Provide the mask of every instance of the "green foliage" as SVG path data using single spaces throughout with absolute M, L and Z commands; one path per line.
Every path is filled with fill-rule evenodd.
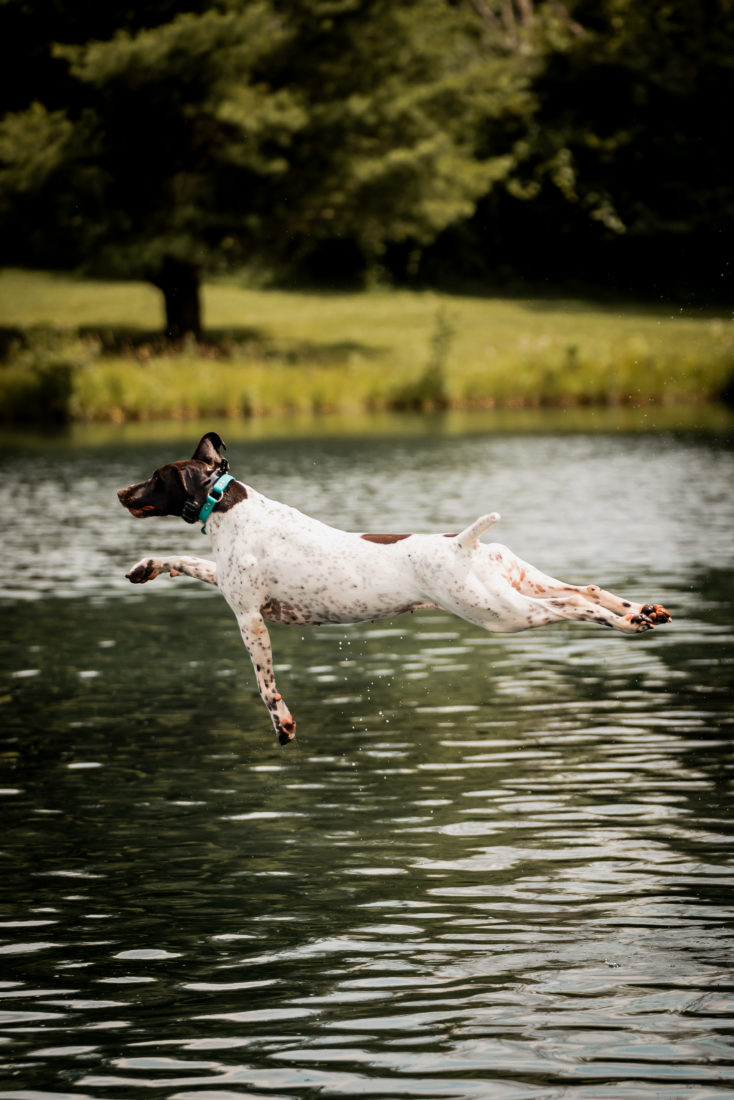
M 33 102 L 27 110 L 5 116 L 0 123 L 0 162 L 4 166 L 0 170 L 0 187 L 3 193 L 15 192 L 19 194 L 40 191 L 64 160 L 74 127 L 63 111 L 51 112 L 38 102 Z
M 356 274 L 372 284 L 389 277 L 455 284 L 472 276 L 502 283 L 510 273 L 556 281 L 561 277 L 639 287 L 655 297 L 672 288 L 721 298 L 730 269 L 734 220 L 734 190 L 728 168 L 727 104 L 734 93 L 734 11 L 729 0 L 697 5 L 684 0 L 383 0 L 170 0 L 89 6 L 5 0 L 0 5 L 0 37 L 17 43 L 28 64 L 17 78 L 0 73 L 8 111 L 0 121 L 0 232 L 5 262 L 48 265 L 150 279 L 163 289 L 170 308 L 199 277 L 257 261 L 272 270 L 316 272 L 337 282 Z M 170 331 L 197 331 L 197 310 L 190 306 Z
M 63 423 L 71 419 L 73 414 L 73 397 L 77 372 L 89 361 L 89 349 L 75 337 L 40 325 L 11 335 L 6 347 L 6 362 L 0 368 L 0 420 L 7 423 Z
M 0 419 L 14 424 L 45 418 L 87 421 L 189 418 L 207 414 L 236 417 L 282 412 L 299 413 L 490 407 L 619 405 L 709 400 L 725 393 L 734 373 L 734 322 L 709 315 L 672 315 L 666 310 L 593 306 L 578 301 L 501 300 L 385 290 L 359 294 L 323 294 L 248 290 L 223 282 L 206 286 L 205 304 L 217 342 L 173 353 L 148 335 L 155 315 L 146 305 L 152 293 L 132 284 L 110 284 L 0 271 L 0 324 L 16 324 L 6 343 L 6 362 L 0 365 Z M 258 327 L 242 327 L 242 317 L 258 317 Z M 100 337 L 76 335 L 93 329 Z M 61 318 L 53 331 L 46 323 Z M 139 314 L 145 327 L 135 330 Z
M 436 313 L 434 328 L 430 338 L 430 354 L 425 370 L 418 376 L 394 388 L 390 403 L 391 407 L 402 409 L 421 409 L 426 410 L 447 408 L 450 404 L 447 382 L 450 351 L 454 336 L 454 328 L 444 307 L 440 306 Z
M 597 248 L 603 265 L 606 256 L 619 256 L 629 264 L 641 264 L 664 286 L 671 287 L 671 265 L 681 286 L 694 286 L 704 278 L 715 295 L 727 276 L 734 225 L 734 196 L 726 151 L 731 141 L 721 106 L 734 98 L 734 9 L 728 0 L 715 0 L 703 5 L 681 0 L 577 0 L 569 6 L 574 22 L 559 22 L 541 44 L 542 60 L 530 76 L 528 90 L 532 104 L 515 151 L 517 160 L 507 187 L 511 194 L 556 220 L 555 241 L 563 240 L 577 266 L 597 267 L 582 253 Z M 627 271 L 627 285 L 635 285 L 635 270 Z M 630 239 L 623 247 L 612 239 L 623 235 Z
M 445 0 L 416 0 L 405 6 L 386 0 L 338 4 L 309 0 L 229 0 L 182 13 L 171 4 L 155 25 L 124 25 L 104 40 L 73 41 L 57 26 L 60 41 L 48 43 L 49 65 L 64 66 L 68 103 L 58 111 L 38 102 L 6 116 L 0 136 L 0 194 L 9 233 L 5 244 L 26 261 L 56 259 L 131 274 L 155 276 L 166 257 L 213 270 L 260 252 L 292 256 L 307 252 L 318 240 L 350 238 L 368 263 L 376 262 L 388 242 L 410 239 L 425 244 L 450 222 L 467 216 L 505 162 L 477 155 L 475 129 L 462 105 L 481 70 L 464 18 Z M 11 212 L 17 202 L 26 203 L 48 234 L 29 245 L 13 230 Z M 74 239 L 59 250 L 55 227 L 60 201 L 73 204 Z

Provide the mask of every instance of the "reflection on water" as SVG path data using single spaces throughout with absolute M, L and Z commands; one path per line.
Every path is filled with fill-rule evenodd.
M 274 740 L 231 614 L 218 595 L 183 579 L 131 589 L 121 573 L 148 549 L 203 551 L 204 538 L 176 521 L 133 522 L 115 502 L 113 491 L 172 455 L 158 444 L 36 449 L 22 456 L 23 503 L 17 502 L 18 455 L 3 458 L 3 516 L 10 516 L 3 582 L 0 793 L 3 904 L 0 931 L 0 1098 L 96 1100 L 146 1095 L 196 1100 L 337 1096 L 485 1098 L 698 1098 L 734 1095 L 731 838 L 733 453 L 721 444 L 685 437 L 456 435 L 406 441 L 396 438 L 233 444 L 229 453 L 239 477 L 322 518 L 358 529 L 452 529 L 491 507 L 504 514 L 500 537 L 539 566 L 572 580 L 596 580 L 631 597 L 662 599 L 675 614 L 672 626 L 636 640 L 573 624 L 512 636 L 491 636 L 435 611 L 372 626 L 272 629 L 279 682 L 300 724 L 297 743 L 281 751 Z

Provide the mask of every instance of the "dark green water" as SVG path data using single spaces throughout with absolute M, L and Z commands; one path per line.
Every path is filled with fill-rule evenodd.
M 572 624 L 511 636 L 491 636 L 436 612 L 351 628 L 272 628 L 278 684 L 298 721 L 298 740 L 283 751 L 276 744 L 233 618 L 219 595 L 182 578 L 133 589 L 122 577 L 126 567 L 149 551 L 208 552 L 205 538 L 179 521 L 133 521 L 118 505 L 113 491 L 196 444 L 182 427 L 182 445 L 111 436 L 0 449 L 3 537 L 0 789 L 0 1099 L 124 1100 L 151 1095 L 169 1100 L 238 1100 L 318 1097 L 693 1100 L 734 1096 L 732 733 L 734 454 L 725 439 L 696 434 L 558 435 L 472 432 L 232 443 L 229 452 L 235 474 L 265 492 L 341 526 L 360 530 L 455 529 L 488 509 L 504 515 L 497 536 L 538 566 L 567 580 L 598 582 L 631 598 L 661 600 L 675 615 L 672 625 L 635 639 Z

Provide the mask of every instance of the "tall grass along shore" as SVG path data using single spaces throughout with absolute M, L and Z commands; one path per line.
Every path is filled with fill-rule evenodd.
M 662 306 L 601 305 L 575 300 L 487 298 L 401 290 L 337 293 L 250 289 L 222 281 L 205 286 L 204 305 L 207 342 L 172 348 L 163 342 L 160 295 L 145 283 L 93 281 L 38 272 L 0 270 L 0 416 L 6 424 L 48 420 L 81 422 L 252 416 L 286 411 L 296 413 L 455 408 L 668 403 L 731 399 L 734 388 L 734 324 L 729 316 Z

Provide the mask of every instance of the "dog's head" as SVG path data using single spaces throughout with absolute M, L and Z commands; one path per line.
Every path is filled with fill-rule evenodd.
M 191 459 L 174 461 L 157 469 L 148 480 L 119 490 L 118 497 L 122 505 L 135 517 L 170 516 L 180 516 L 191 523 L 195 522 L 206 500 L 210 488 L 219 477 L 228 470 L 229 463 L 220 453 L 226 447 L 217 433 L 210 432 L 202 437 Z

